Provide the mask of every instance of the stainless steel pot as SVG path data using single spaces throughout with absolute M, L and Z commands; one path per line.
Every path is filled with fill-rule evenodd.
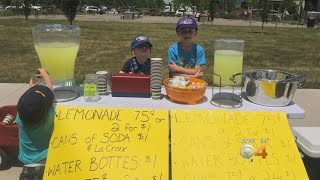
M 243 73 L 243 79 L 245 92 L 249 100 L 254 103 L 266 106 L 287 106 L 292 100 L 294 96 L 296 89 L 301 86 L 304 82 L 306 80 L 304 76 L 297 75 L 282 71 L 262 69 L 257 69 L 255 70 L 248 70 Z

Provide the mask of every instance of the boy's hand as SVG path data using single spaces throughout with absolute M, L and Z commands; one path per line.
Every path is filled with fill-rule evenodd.
M 37 72 L 35 76 L 37 78 L 43 78 L 44 81 L 46 86 L 52 90 L 53 89 L 51 81 L 47 72 L 45 69 L 46 68 L 41 68 L 37 69 Z M 32 87 L 36 85 L 39 85 L 40 81 L 34 83 L 32 79 L 34 78 L 31 78 L 29 82 L 30 87 Z
M 169 62 L 171 63 L 167 66 L 171 72 L 178 72 L 179 68 L 180 68 L 177 64 L 172 61 Z
M 197 72 L 194 76 L 194 77 L 199 78 L 203 76 L 203 73 L 200 68 L 198 72 L 197 70 Z

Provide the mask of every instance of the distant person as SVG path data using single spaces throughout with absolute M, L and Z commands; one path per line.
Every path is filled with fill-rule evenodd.
M 40 82 L 33 82 L 31 78 L 30 83 L 29 82 L 30 87 L 20 98 L 17 105 L 17 114 L 16 121 L 18 125 L 19 131 L 19 153 L 18 157 L 20 161 L 24 163 L 24 166 L 21 174 L 20 175 L 20 180 L 27 180 L 42 179 L 44 173 L 45 163 L 47 156 L 48 151 L 49 143 L 53 130 L 53 123 L 55 112 L 53 105 L 54 99 L 54 95 L 52 91 L 52 85 L 49 76 L 44 68 L 38 68 L 39 74 L 35 75 L 43 80 L 45 85 L 39 85 Z
M 199 23 L 200 21 L 200 19 L 201 15 L 199 11 L 196 12 L 196 17 L 198 21 Z
M 244 10 L 244 13 L 245 21 L 247 21 L 248 15 L 248 14 L 247 10 Z
M 196 21 L 192 18 L 184 17 L 178 21 L 176 28 L 176 32 L 180 39 L 180 42 L 173 44 L 168 50 L 168 59 L 169 77 L 172 77 L 174 75 L 179 75 L 191 77 L 195 77 L 199 78 L 199 77 L 203 76 L 202 70 L 202 66 L 206 64 L 205 55 L 203 47 L 195 43 L 194 42 L 197 34 L 198 28 Z
M 35 12 L 35 19 L 38 19 L 39 17 L 39 10 L 36 9 Z
M 124 73 L 141 74 L 150 75 L 151 67 L 150 61 L 151 51 L 152 46 L 153 46 L 150 41 L 149 38 L 143 36 L 139 36 L 134 39 L 133 40 L 131 44 L 131 50 L 134 55 L 135 56 L 126 61 L 121 70 L 120 73 Z

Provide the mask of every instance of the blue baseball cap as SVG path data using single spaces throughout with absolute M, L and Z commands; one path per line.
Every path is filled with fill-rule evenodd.
M 139 36 L 134 39 L 133 40 L 131 44 L 131 49 L 137 48 L 137 47 L 143 43 L 148 43 L 150 46 L 151 47 L 153 46 L 150 41 L 149 38 L 143 36 Z
M 176 28 L 176 32 L 178 32 L 183 28 L 187 27 L 194 28 L 197 30 L 198 30 L 198 26 L 196 22 L 193 18 L 185 17 L 184 17 L 180 19 L 177 24 Z

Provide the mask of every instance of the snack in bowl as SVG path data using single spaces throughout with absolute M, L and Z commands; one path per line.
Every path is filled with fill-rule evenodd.
M 171 99 L 177 102 L 189 104 L 196 104 L 204 95 L 208 83 L 200 79 L 180 76 L 176 76 L 173 78 L 169 78 L 165 80 L 164 79 L 164 83 L 166 91 L 167 96 Z

